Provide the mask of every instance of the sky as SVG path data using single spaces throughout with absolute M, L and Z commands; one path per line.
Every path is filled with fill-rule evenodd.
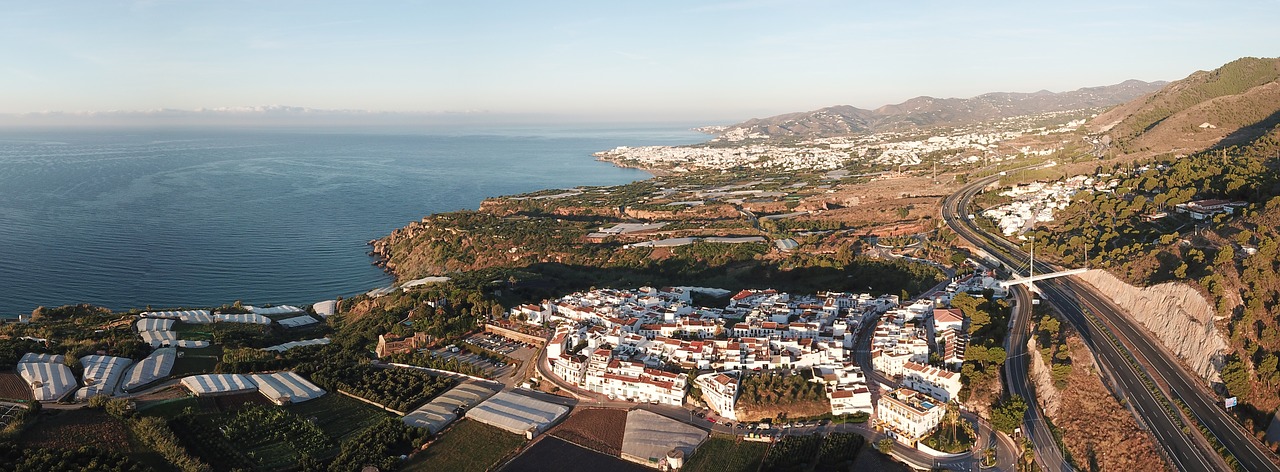
M 733 121 L 841 104 L 872 108 L 921 95 L 965 98 L 988 92 L 1062 91 L 1132 80 L 1177 80 L 1198 69 L 1211 69 L 1242 56 L 1280 56 L 1280 0 L 1189 2 L 1076 1 L 1028 2 L 753 0 L 714 2 L 674 1 L 325 1 L 18 1 L 0 0 L 0 114 L 269 106 L 274 105 L 397 112 L 514 115 L 613 120 Z

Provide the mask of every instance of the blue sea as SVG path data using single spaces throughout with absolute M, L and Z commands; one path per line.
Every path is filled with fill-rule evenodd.
M 400 132 L 327 129 L 256 130 L 236 129 L 0 129 L 0 316 L 16 316 L 37 307 L 89 302 L 115 309 L 216 305 L 241 300 L 248 304 L 305 304 L 389 285 L 392 279 L 371 263 L 366 243 L 427 214 L 474 208 L 486 197 L 581 185 L 615 185 L 648 178 L 649 174 L 596 161 L 591 153 L 621 145 L 669 145 L 701 142 L 708 138 L 681 125 L 646 126 L 444 127 Z

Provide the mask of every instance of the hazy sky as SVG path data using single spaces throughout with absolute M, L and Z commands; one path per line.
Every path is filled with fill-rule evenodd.
M 0 5 L 0 113 L 206 108 L 269 105 L 396 111 L 474 111 L 614 118 L 734 120 L 841 104 L 871 108 L 919 95 L 966 97 L 993 91 L 1068 90 L 1129 80 L 1177 80 L 1195 70 L 1213 68 L 1241 56 L 1280 56 L 1280 1 L 1222 2 L 1040 1 L 736 1 L 703 3 L 686 1 L 418 1 L 326 2 L 310 1 L 3 1 Z

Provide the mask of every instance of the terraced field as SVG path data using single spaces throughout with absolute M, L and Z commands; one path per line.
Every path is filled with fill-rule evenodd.
M 24 380 L 18 374 L 6 372 L 7 373 L 0 373 L 0 399 L 6 399 L 28 401 L 33 399 L 30 389 Z
M 125 424 L 100 410 L 82 410 L 80 411 L 46 411 L 41 413 L 36 423 L 23 432 L 20 439 L 21 443 L 28 446 L 68 449 L 75 449 L 85 446 L 94 446 L 106 451 L 113 451 L 128 454 L 130 450 L 129 434 Z

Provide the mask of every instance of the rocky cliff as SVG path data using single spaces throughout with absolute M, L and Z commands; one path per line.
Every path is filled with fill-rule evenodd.
M 1128 311 L 1138 322 L 1154 335 L 1169 351 L 1174 353 L 1194 372 L 1210 382 L 1218 382 L 1221 369 L 1228 350 L 1226 339 L 1218 332 L 1214 323 L 1215 313 L 1213 307 L 1199 292 L 1182 283 L 1167 283 L 1141 288 L 1127 284 L 1109 273 L 1101 270 L 1091 270 L 1079 277 L 1108 297 L 1112 302 Z
M 1030 377 L 1033 382 L 1037 401 L 1050 418 L 1058 418 L 1059 407 L 1061 403 L 1059 390 L 1054 387 L 1050 369 L 1044 360 L 1043 356 L 1039 354 L 1039 347 L 1034 336 L 1031 336 L 1028 341 L 1027 351 L 1031 357 Z

